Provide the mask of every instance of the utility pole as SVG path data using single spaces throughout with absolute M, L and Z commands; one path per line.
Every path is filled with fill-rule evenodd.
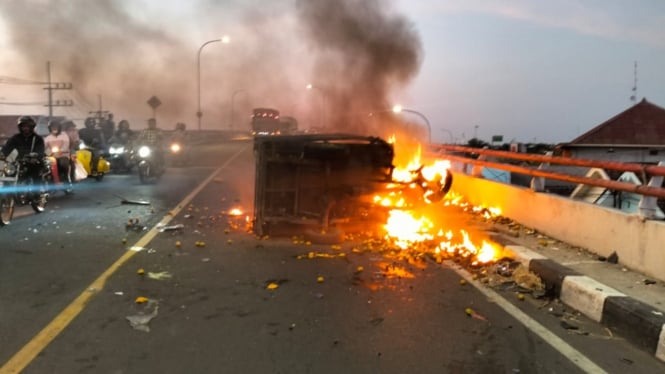
M 47 90 L 48 96 L 48 104 L 46 105 L 49 109 L 48 121 L 50 122 L 53 116 L 53 107 L 73 106 L 73 100 L 59 100 L 53 101 L 53 90 L 68 90 L 72 89 L 72 83 L 55 83 L 51 82 L 51 78 L 50 61 L 47 61 L 47 86 L 43 89 Z
M 103 120 L 105 115 L 109 113 L 109 111 L 107 110 L 103 110 L 102 103 L 102 96 L 98 94 L 98 101 L 99 109 L 96 111 L 91 111 L 88 113 L 94 115 L 94 117 L 99 125 L 101 125 L 102 121 Z

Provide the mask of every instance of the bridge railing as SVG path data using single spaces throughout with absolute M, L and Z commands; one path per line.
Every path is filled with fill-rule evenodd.
M 552 179 L 572 183 L 605 188 L 614 191 L 621 191 L 638 194 L 642 196 L 638 206 L 638 212 L 643 218 L 654 219 L 657 208 L 657 199 L 665 199 L 665 190 L 662 186 L 665 175 L 665 163 L 661 162 L 657 165 L 648 165 L 599 160 L 579 159 L 559 156 L 531 154 L 503 151 L 484 148 L 476 148 L 453 145 L 434 144 L 429 146 L 428 151 L 452 161 L 473 166 L 471 176 L 480 177 L 483 167 L 498 169 L 531 176 L 531 189 L 537 192 L 545 192 L 545 179 Z M 610 170 L 635 173 L 643 181 L 649 181 L 646 185 L 574 175 L 548 170 L 551 164 Z M 516 165 L 500 160 L 512 160 L 538 163 L 537 166 L 531 167 Z

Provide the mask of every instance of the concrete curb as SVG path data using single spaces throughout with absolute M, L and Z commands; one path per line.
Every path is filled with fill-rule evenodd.
M 548 292 L 570 307 L 575 309 L 593 320 L 603 324 L 634 345 L 649 352 L 661 361 L 665 361 L 665 312 L 655 309 L 651 306 L 639 301 L 593 279 L 555 262 L 528 248 L 510 243 L 493 237 L 496 242 L 504 247 L 504 249 L 511 257 L 525 265 L 542 279 Z

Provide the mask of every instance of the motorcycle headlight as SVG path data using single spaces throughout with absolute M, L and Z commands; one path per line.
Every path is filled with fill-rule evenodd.
M 151 153 L 151 152 L 150 148 L 146 146 L 143 146 L 139 148 L 138 153 L 139 157 L 140 157 L 144 158 L 149 156 Z
M 16 174 L 17 168 L 16 170 L 16 165 L 13 163 L 6 163 L 3 170 L 5 175 L 8 176 L 13 176 Z
M 181 148 L 180 144 L 176 143 L 172 143 L 170 147 L 170 149 L 172 153 L 179 153 L 181 149 Z
M 124 147 L 120 146 L 122 147 L 110 147 L 109 149 L 109 153 L 112 154 L 121 154 L 125 152 L 125 151 Z

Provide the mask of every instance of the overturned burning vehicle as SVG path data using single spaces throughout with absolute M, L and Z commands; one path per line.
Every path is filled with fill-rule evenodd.
M 365 230 L 373 224 L 385 223 L 390 210 L 401 204 L 386 204 L 382 200 L 390 195 L 395 200 L 427 203 L 441 200 L 452 186 L 452 174 L 446 170 L 436 175 L 428 176 L 421 166 L 408 171 L 408 177 L 394 175 L 396 170 L 393 164 L 395 154 L 393 144 L 377 137 L 341 134 L 309 134 L 305 135 L 288 135 L 254 138 L 256 170 L 254 216 L 254 232 L 259 235 L 285 235 L 308 234 L 318 236 L 325 235 L 332 240 L 343 237 L 344 233 Z M 416 198 L 404 198 L 409 195 Z

